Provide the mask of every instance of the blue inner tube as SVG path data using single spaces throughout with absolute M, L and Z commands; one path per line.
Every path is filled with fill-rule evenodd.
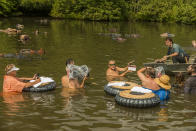
M 44 92 L 54 90 L 56 87 L 56 83 L 54 82 L 50 82 L 50 83 L 43 85 L 39 85 L 41 86 L 34 88 L 36 87 L 31 87 L 25 88 L 24 87 L 23 92 Z

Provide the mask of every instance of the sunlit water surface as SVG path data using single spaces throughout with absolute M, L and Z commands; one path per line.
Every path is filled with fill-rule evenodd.
M 102 130 L 111 131 L 120 130 L 124 131 L 129 130 L 140 131 L 175 130 L 181 131 L 196 130 L 196 100 L 196 96 L 185 96 L 181 89 L 177 89 L 173 88 L 171 92 L 171 98 L 168 102 L 164 103 L 159 106 L 147 109 L 137 109 L 122 107 L 116 104 L 113 97 L 106 95 L 103 90 L 104 86 L 107 82 L 105 75 L 108 60 L 115 59 L 117 64 L 122 67 L 127 65 L 126 63 L 133 59 L 139 69 L 144 62 L 148 62 L 161 57 L 166 53 L 167 49 L 164 44 L 164 39 L 160 38 L 159 34 L 165 32 L 170 32 L 175 34 L 174 41 L 187 49 L 187 52 L 192 53 L 196 51 L 191 49 L 191 40 L 196 39 L 196 26 L 169 24 L 147 23 L 126 23 L 120 22 L 116 23 L 72 21 L 56 20 L 48 19 L 48 22 L 40 22 L 40 18 L 11 18 L 7 19 L 0 19 L 0 29 L 4 29 L 10 27 L 14 28 L 16 24 L 20 23 L 25 26 L 23 33 L 30 35 L 31 39 L 28 43 L 23 44 L 18 40 L 20 36 L 10 36 L 0 32 L 0 53 L 8 53 L 17 52 L 21 49 L 25 48 L 29 48 L 37 50 L 43 47 L 46 51 L 46 55 L 42 57 L 36 56 L 30 59 L 10 59 L 0 58 L 0 73 L 1 77 L 0 81 L 1 85 L 3 84 L 3 79 L 5 64 L 14 63 L 21 69 L 18 73 L 18 76 L 26 76 L 30 77 L 39 72 L 43 76 L 53 77 L 57 83 L 57 90 L 44 93 L 24 93 L 17 95 L 0 96 L 0 131 L 7 131 L 12 130 L 19 131 L 23 130 L 30 131 L 50 130 L 65 131 L 63 130 L 72 131 L 91 131 L 89 130 L 98 131 Z M 86 88 L 73 92 L 61 87 L 61 78 L 65 73 L 65 59 L 72 57 L 77 65 L 87 64 L 91 69 L 90 77 L 87 82 Z M 112 40 L 110 36 L 106 36 L 98 35 L 98 33 L 107 33 L 115 28 L 119 34 L 140 34 L 140 38 L 127 38 L 127 41 L 122 43 Z M 140 83 L 135 72 L 127 74 L 125 80 Z M 34 30 L 39 29 L 40 34 L 35 36 Z M 0 90 L 2 91 L 2 85 Z

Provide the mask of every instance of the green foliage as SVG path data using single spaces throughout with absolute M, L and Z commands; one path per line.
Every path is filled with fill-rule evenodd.
M 82 19 L 100 21 L 102 20 L 107 21 L 117 21 L 121 20 L 138 21 L 144 21 L 167 22 L 177 22 L 182 23 L 191 24 L 196 22 L 196 0 L 0 0 L 0 16 L 7 16 L 12 15 L 13 12 L 20 11 L 26 15 L 50 15 L 53 17 L 63 18 L 76 19 Z
M 53 1 L 54 0 L 20 0 L 20 9 L 24 14 L 31 15 L 33 14 L 37 15 L 41 14 L 39 15 L 47 15 L 49 14 L 52 7 Z
M 0 0 L 0 16 L 5 16 L 3 17 L 11 15 L 13 11 L 14 12 L 17 8 L 17 1 L 15 0 Z
M 126 5 L 126 2 L 123 0 L 101 0 L 97 1 L 93 0 L 56 0 L 54 3 L 51 13 L 52 16 L 55 17 L 62 17 L 76 19 L 98 20 L 111 20 L 109 21 L 116 20 L 120 20 L 125 18 L 129 16 L 125 16 L 126 11 L 123 7 L 127 6 Z
M 130 0 L 132 1 L 129 7 L 129 20 L 151 21 L 164 22 L 177 22 L 189 24 L 194 23 L 196 22 L 196 0 L 147 0 L 149 1 L 143 0 Z

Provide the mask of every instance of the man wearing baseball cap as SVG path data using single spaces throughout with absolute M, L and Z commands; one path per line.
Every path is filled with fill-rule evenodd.
M 6 73 L 6 75 L 4 77 L 3 88 L 3 92 L 22 92 L 23 88 L 27 88 L 36 84 L 40 82 L 40 79 L 36 77 L 36 76 L 35 74 L 33 78 L 17 78 L 16 75 L 16 71 L 17 71 L 20 69 L 18 68 L 13 64 L 8 64 L 10 65 L 7 65 L 5 69 Z M 22 81 L 27 80 L 34 80 L 32 79 L 36 80 L 33 82 L 29 82 L 25 83 Z

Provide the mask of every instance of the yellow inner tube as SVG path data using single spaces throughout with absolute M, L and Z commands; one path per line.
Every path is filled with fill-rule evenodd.
M 130 85 L 128 86 L 112 86 L 112 88 L 123 89 L 127 90 L 126 89 L 128 90 L 131 89 L 136 86 L 141 86 L 137 84 L 132 82 L 126 82 L 125 83 Z M 112 81 L 108 83 L 114 83 L 121 82 L 123 81 Z
M 129 94 L 132 92 L 129 90 L 124 90 L 126 91 L 121 91 L 119 94 L 119 96 L 126 98 L 139 99 L 145 99 L 155 97 L 155 94 L 153 93 L 145 93 L 141 95 L 139 95 Z

